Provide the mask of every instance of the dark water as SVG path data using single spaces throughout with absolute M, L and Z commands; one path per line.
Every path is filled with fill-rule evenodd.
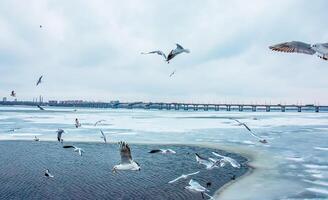
M 218 169 L 209 170 L 205 170 L 204 167 L 196 163 L 194 153 L 198 152 L 205 157 L 212 156 L 211 149 L 189 146 L 167 145 L 160 146 L 160 148 L 171 148 L 178 153 L 170 155 L 152 154 L 146 153 L 153 148 L 158 148 L 158 145 L 139 145 L 131 144 L 133 159 L 137 161 L 141 166 L 142 170 L 137 172 L 129 171 L 124 171 L 114 174 L 111 171 L 112 167 L 120 161 L 118 149 L 118 145 L 114 144 L 80 143 L 71 143 L 83 149 L 87 152 L 81 157 L 71 149 L 63 149 L 60 143 L 50 142 L 6 141 L 1 141 L 0 146 L 1 157 L 0 168 L 0 199 L 114 199 L 154 199 L 158 200 L 163 199 L 202 199 L 200 194 L 191 193 L 183 188 L 188 184 L 189 179 L 179 181 L 170 185 L 167 182 L 183 174 L 194 172 L 200 170 L 200 173 L 191 177 L 202 185 L 205 186 L 208 181 L 213 182 L 210 188 L 210 194 L 213 195 L 215 191 L 229 181 L 233 175 L 240 176 L 244 174 L 247 170 L 247 166 L 243 165 L 240 169 L 235 169 L 230 166 Z M 247 160 L 239 155 L 218 151 L 225 155 L 231 156 L 241 163 L 245 163 Z M 51 179 L 44 176 L 44 171 L 47 167 L 55 177 Z

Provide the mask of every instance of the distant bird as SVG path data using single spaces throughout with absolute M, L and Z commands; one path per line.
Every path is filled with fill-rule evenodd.
M 66 147 L 64 144 L 63 148 L 73 148 L 74 150 L 74 152 L 78 152 L 79 155 L 82 156 L 82 153 L 86 152 L 82 149 L 75 146 L 70 145 L 66 145 Z
M 176 152 L 174 150 L 170 149 L 155 149 L 148 152 L 150 153 L 154 153 L 169 154 L 175 154 Z
M 267 140 L 260 137 L 253 132 L 246 124 L 241 122 L 238 120 L 235 119 L 233 120 L 237 122 L 239 126 L 243 126 L 248 130 L 251 135 L 259 140 L 259 142 L 263 143 L 264 144 L 268 143 Z
M 42 25 L 39 25 L 40 28 L 42 28 Z
M 37 87 L 42 81 L 43 76 L 40 76 L 36 84 Z
M 205 165 L 207 170 L 210 170 L 214 168 L 218 168 L 220 163 L 219 159 L 218 161 L 212 160 L 214 159 L 209 159 L 202 157 L 197 153 L 195 153 L 196 157 L 197 164 L 198 163 L 204 165 Z
M 78 119 L 76 117 L 75 122 L 75 127 L 77 128 L 81 127 L 81 125 Z
M 160 55 L 164 58 L 167 63 L 169 63 L 169 61 L 179 54 L 184 53 L 182 52 L 189 53 L 190 53 L 190 50 L 186 49 L 184 49 L 181 45 L 177 44 L 176 45 L 176 49 L 172 50 L 171 51 L 167 57 L 166 54 L 159 50 L 147 52 L 143 52 L 140 54 L 156 54 Z
M 113 172 L 117 172 L 117 170 L 130 170 L 134 171 L 141 170 L 140 165 L 132 159 L 131 152 L 131 150 L 128 144 L 124 142 L 119 142 L 120 147 L 121 163 L 119 164 L 114 166 L 112 170 Z
M 211 187 L 212 183 L 211 182 L 207 182 L 206 185 L 207 188 Z
M 220 162 L 223 163 L 229 163 L 232 167 L 236 168 L 240 168 L 241 166 L 237 161 L 230 157 L 225 156 L 221 155 L 216 152 L 212 152 L 212 154 L 216 156 L 221 158 Z
M 100 123 L 103 122 L 107 121 L 105 120 L 100 120 L 98 121 L 93 125 L 96 126 Z
M 183 174 L 175 179 L 171 181 L 167 182 L 169 183 L 170 183 L 170 184 L 175 182 L 181 179 L 186 179 L 190 176 L 198 174 L 200 171 L 198 171 L 193 173 L 187 174 Z
M 102 134 L 101 138 L 103 139 L 106 144 L 107 142 L 106 136 L 102 130 L 100 130 L 101 134 Z
M 161 52 L 163 51 L 158 50 L 157 51 L 143 52 L 140 54 L 157 54 L 161 56 L 166 60 L 167 59 L 165 53 Z
M 44 108 L 39 105 L 36 106 L 41 110 L 46 110 Z
M 175 74 L 176 70 L 175 70 L 170 74 L 170 78 L 171 77 Z
M 212 199 L 214 198 L 212 197 L 205 192 L 209 192 L 209 190 L 202 186 L 197 182 L 192 179 L 189 181 L 189 185 L 184 188 L 192 192 L 197 193 L 201 193 L 203 199 L 204 199 L 204 195 L 208 196 L 211 200 Z
M 176 49 L 172 50 L 167 57 L 166 61 L 169 63 L 169 61 L 179 54 L 184 53 L 190 53 L 190 50 L 186 49 L 184 49 L 181 45 L 177 44 L 175 45 L 177 46 Z
M 10 96 L 15 97 L 16 97 L 16 93 L 13 89 L 13 92 L 12 90 Z
M 297 41 L 293 41 L 291 42 L 287 42 L 278 44 L 271 46 L 269 46 L 270 49 L 274 51 L 277 51 L 289 53 L 300 53 L 312 55 L 317 54 L 318 57 L 324 59 L 324 60 L 328 60 L 328 43 L 326 43 L 308 44 L 303 42 Z
M 233 120 L 237 122 L 239 126 L 244 126 L 247 130 L 251 132 L 251 129 L 244 123 L 243 123 L 236 119 Z
M 45 172 L 45 176 L 51 178 L 55 177 L 54 176 L 50 174 L 50 173 L 49 169 L 46 169 Z
M 61 142 L 61 138 L 63 133 L 64 133 L 66 132 L 62 129 L 59 129 L 55 132 L 57 132 L 57 138 L 58 142 Z
M 35 135 L 34 141 L 39 141 L 39 137 L 38 139 Z
M 17 130 L 22 129 L 20 128 L 14 128 L 7 131 L 8 132 L 15 132 Z

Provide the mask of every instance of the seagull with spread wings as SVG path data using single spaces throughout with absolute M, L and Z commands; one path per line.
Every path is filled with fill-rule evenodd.
M 167 57 L 166 54 L 159 50 L 147 52 L 143 52 L 140 54 L 157 54 L 163 57 L 168 64 L 169 62 L 169 61 L 179 54 L 184 53 L 190 53 L 190 50 L 188 49 L 183 48 L 181 45 L 177 44 L 176 45 L 176 49 L 170 51 L 170 52 Z
M 141 170 L 140 165 L 132 159 L 131 150 L 129 146 L 126 142 L 121 142 L 123 141 L 119 142 L 120 147 L 121 163 L 117 165 L 114 166 L 112 170 L 113 172 L 117 172 L 119 170 L 129 170 L 136 171 Z
M 148 152 L 150 153 L 154 153 L 169 154 L 175 154 L 176 152 L 174 150 L 170 149 L 154 149 Z
M 73 148 L 74 150 L 74 152 L 78 152 L 79 155 L 82 156 L 82 153 L 86 152 L 82 149 L 78 147 L 70 145 L 66 145 L 66 147 L 64 144 L 63 148 Z
M 215 160 L 211 158 L 208 159 L 201 156 L 197 153 L 195 153 L 197 163 L 204 165 L 205 165 L 207 170 L 210 170 L 214 168 L 218 168 L 220 164 L 220 160 Z
M 297 41 L 294 41 L 290 42 L 286 42 L 274 45 L 269 47 L 271 50 L 276 51 L 288 53 L 300 53 L 305 54 L 312 55 L 316 54 L 319 58 L 321 58 L 325 60 L 328 60 L 328 43 L 324 43 L 308 44 L 303 42 Z
M 93 125 L 96 126 L 101 123 L 107 121 L 105 120 L 99 120 Z
M 234 119 L 233 120 L 237 122 L 239 126 L 243 126 L 248 130 L 251 135 L 259 140 L 259 142 L 263 143 L 264 144 L 268 143 L 267 140 L 262 138 L 257 135 L 244 123 L 239 121 L 240 120 Z
M 209 192 L 209 190 L 204 187 L 198 183 L 199 182 L 193 180 L 192 178 L 189 182 L 189 185 L 184 188 L 188 190 L 191 192 L 197 193 L 201 193 L 203 199 L 205 198 L 204 195 L 205 195 L 211 199 L 213 199 L 213 197 L 212 197 L 205 192 Z
M 220 160 L 222 168 L 225 164 L 225 163 L 229 163 L 232 167 L 236 168 L 240 168 L 241 166 L 236 160 L 230 157 L 221 155 L 216 152 L 212 152 L 212 154 L 216 156 L 221 158 Z
M 62 129 L 59 129 L 55 132 L 57 132 L 57 138 L 58 142 L 61 142 L 61 138 L 63 133 L 64 133 L 66 132 Z
M 198 171 L 193 173 L 187 174 L 183 174 L 175 179 L 171 181 L 167 182 L 169 183 L 170 183 L 170 184 L 175 182 L 181 179 L 186 179 L 190 176 L 198 174 L 200 171 Z

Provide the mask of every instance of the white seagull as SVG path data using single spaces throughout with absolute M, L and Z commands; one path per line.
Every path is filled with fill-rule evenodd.
M 150 153 L 154 153 L 169 154 L 175 154 L 176 152 L 174 150 L 170 149 L 155 149 L 148 152 Z
M 55 132 L 57 132 L 57 138 L 58 142 L 61 142 L 61 138 L 63 133 L 64 133 L 66 132 L 62 129 L 59 129 Z
M 134 171 L 141 170 L 140 165 L 132 159 L 131 152 L 131 150 L 128 144 L 124 142 L 119 142 L 120 147 L 121 163 L 119 164 L 114 166 L 112 170 L 113 172 L 117 172 L 117 170 L 130 170 Z
M 106 144 L 107 142 L 106 136 L 102 130 L 100 130 L 101 134 L 102 134 L 101 138 L 103 139 Z
M 45 176 L 48 177 L 53 178 L 54 176 L 50 174 L 50 173 L 49 169 L 46 169 L 45 172 Z
M 245 123 L 238 121 L 240 120 L 235 119 L 233 120 L 237 122 L 239 126 L 243 126 L 248 130 L 251 135 L 259 140 L 259 142 L 264 143 L 264 144 L 268 143 L 267 140 L 260 137 L 254 133 L 252 131 Z
M 37 87 L 42 81 L 43 76 L 40 76 L 36 84 Z
M 16 97 L 16 92 L 13 90 L 10 95 L 10 96 L 15 97 Z
M 74 152 L 78 152 L 79 155 L 82 156 L 82 153 L 86 152 L 82 149 L 78 147 L 70 145 L 66 145 L 68 146 L 63 146 L 63 148 L 74 148 Z
M 197 153 L 195 153 L 197 163 L 204 165 L 205 165 L 207 170 L 210 170 L 214 168 L 218 168 L 220 163 L 220 160 L 209 159 L 202 157 Z
M 221 158 L 220 161 L 223 164 L 221 165 L 222 167 L 226 164 L 224 163 L 229 163 L 232 167 L 236 168 L 240 168 L 241 166 L 237 161 L 230 157 L 225 156 L 221 155 L 216 152 L 212 152 L 212 154 L 216 156 Z
M 208 196 L 211 200 L 212 199 L 214 198 L 209 195 L 205 193 L 210 191 L 209 190 L 202 186 L 197 182 L 192 179 L 189 181 L 189 185 L 184 188 L 192 192 L 197 193 L 201 193 L 203 199 L 204 199 L 204 195 Z
M 175 179 L 168 182 L 170 184 L 175 182 L 181 179 L 186 179 L 190 176 L 198 174 L 200 171 L 198 171 L 193 173 L 187 174 L 183 174 Z
M 39 141 L 39 137 L 38 139 L 36 135 L 35 138 L 32 140 L 37 141 Z
M 167 57 L 166 54 L 159 50 L 147 52 L 143 52 L 140 54 L 156 54 L 160 55 L 164 58 L 167 63 L 169 63 L 169 61 L 179 54 L 184 53 L 190 53 L 190 50 L 186 49 L 184 49 L 181 45 L 177 44 L 176 45 L 176 49 L 172 50 L 171 51 L 168 55 Z
M 328 60 L 328 43 L 326 43 L 308 44 L 303 42 L 297 41 L 291 41 L 293 42 L 288 42 L 277 44 L 278 45 L 269 46 L 270 49 L 274 51 L 277 51 L 289 53 L 300 53 L 312 55 L 316 54 L 319 58 L 321 58 L 325 60 Z
M 98 121 L 93 125 L 96 126 L 100 123 L 103 122 L 107 121 L 105 120 L 100 120 Z

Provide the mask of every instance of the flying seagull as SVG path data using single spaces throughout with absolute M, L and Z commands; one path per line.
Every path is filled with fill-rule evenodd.
M 59 129 L 55 132 L 57 132 L 57 138 L 58 142 L 61 142 L 61 138 L 63 133 L 64 133 L 66 132 L 62 129 Z
M 49 169 L 46 169 L 45 172 L 45 176 L 48 177 L 53 178 L 54 176 L 50 174 L 50 173 Z
M 297 41 L 293 41 L 291 42 L 287 42 L 274 45 L 269 47 L 271 50 L 276 51 L 290 53 L 300 53 L 305 54 L 312 55 L 316 54 L 319 58 L 321 58 L 325 60 L 328 60 L 328 43 L 326 43 L 308 44 L 303 42 Z
M 105 120 L 100 120 L 98 121 L 93 125 L 96 126 L 100 123 L 103 122 L 107 121 Z
M 147 52 L 143 52 L 140 54 L 157 54 L 163 57 L 168 64 L 169 62 L 169 61 L 179 54 L 184 53 L 182 52 L 189 53 L 190 53 L 190 50 L 186 49 L 184 49 L 181 45 L 177 44 L 176 45 L 176 49 L 172 50 L 171 51 L 167 57 L 166 54 L 159 50 Z
M 15 97 L 16 97 L 16 93 L 13 89 L 13 92 L 12 90 L 10 96 Z
M 211 170 L 211 169 L 219 167 L 218 164 L 220 164 L 220 161 L 219 160 L 215 161 L 214 159 L 209 159 L 202 157 L 197 153 L 195 153 L 196 157 L 197 164 L 198 163 L 204 165 L 205 165 L 207 170 Z
M 35 135 L 35 138 L 33 140 L 35 141 L 39 141 L 39 137 L 38 139 Z
M 42 81 L 43 76 L 40 76 L 36 84 L 37 87 Z
M 118 170 L 129 170 L 136 171 L 141 169 L 139 164 L 133 160 L 131 154 L 131 150 L 128 144 L 124 142 L 120 141 L 122 142 L 119 142 L 120 147 L 121 163 L 113 167 L 112 171 L 115 172 Z
M 66 147 L 64 144 L 63 148 L 74 148 L 74 152 L 78 152 L 79 155 L 82 156 L 82 153 L 86 152 L 82 149 L 75 146 L 70 145 L 66 145 Z
M 216 152 L 212 152 L 212 154 L 216 156 L 221 158 L 220 160 L 222 164 L 221 166 L 223 167 L 226 164 L 224 163 L 229 163 L 232 167 L 236 168 L 240 168 L 241 166 L 237 161 L 230 157 L 225 156 L 221 155 Z
M 81 127 L 81 125 L 78 119 L 76 117 L 75 122 L 75 127 L 77 128 Z
M 100 130 L 101 134 L 102 134 L 101 138 L 103 139 L 106 144 L 107 142 L 106 136 L 102 130 Z
M 41 110 L 46 110 L 44 108 L 39 105 L 36 106 Z
M 169 154 L 175 154 L 176 152 L 174 150 L 170 149 L 155 149 L 148 152 L 150 153 L 154 153 Z
M 251 135 L 259 140 L 259 142 L 263 143 L 265 143 L 263 144 L 268 143 L 267 140 L 260 137 L 254 133 L 253 132 L 245 123 L 238 121 L 240 120 L 235 119 L 233 120 L 237 122 L 239 126 L 243 126 L 248 130 Z
M 179 54 L 184 53 L 190 53 L 190 50 L 188 49 L 184 49 L 181 45 L 177 44 L 175 45 L 177 46 L 176 49 L 172 50 L 171 51 L 167 57 L 166 61 L 169 63 L 169 61 Z
M 170 183 L 170 184 L 175 182 L 181 179 L 186 179 L 190 176 L 198 174 L 200 171 L 198 171 L 193 173 L 187 174 L 183 174 L 175 179 L 171 181 L 167 182 L 169 183 Z
M 171 77 L 175 74 L 176 70 L 174 70 L 170 75 L 169 77 Z
M 210 191 L 209 190 L 202 186 L 196 181 L 195 182 L 192 178 L 189 182 L 189 185 L 184 188 L 192 192 L 197 193 L 201 193 L 203 199 L 204 199 L 204 195 L 205 195 L 211 199 L 212 199 L 214 198 L 209 195 L 205 193 Z

